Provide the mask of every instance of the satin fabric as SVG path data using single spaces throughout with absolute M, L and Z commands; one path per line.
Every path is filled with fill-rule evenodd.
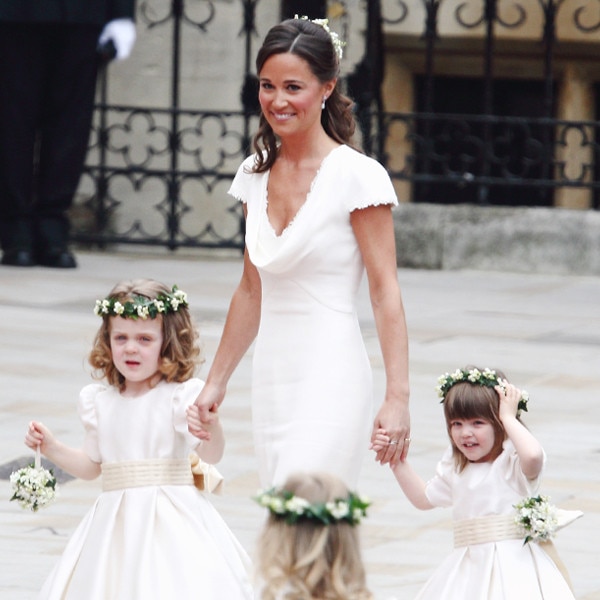
M 254 596 L 249 582 L 250 564 L 248 556 L 211 503 L 193 484 L 185 485 L 155 485 L 102 492 L 71 537 L 59 561 L 48 578 L 39 596 L 40 600 L 154 600 L 201 598 L 205 600 L 249 600 Z M 169 458 L 188 459 L 189 451 L 199 443 L 187 430 L 185 410 L 196 398 L 203 385 L 202 381 L 193 379 L 182 384 L 161 383 L 148 393 L 136 398 L 124 398 L 113 388 L 95 384 L 82 389 L 79 404 L 79 412 L 86 431 L 84 449 L 93 460 L 101 462 L 137 461 L 152 458 Z
M 436 570 L 417 596 L 417 600 L 575 600 L 572 592 L 557 566 L 541 546 L 535 543 L 524 544 L 522 538 L 470 545 L 454 549 Z M 512 443 L 507 440 L 499 457 L 493 462 L 469 464 L 462 473 L 457 474 L 449 447 L 437 467 L 435 477 L 427 483 L 426 494 L 433 506 L 453 507 L 453 519 L 459 520 L 492 515 L 517 515 L 513 506 L 525 497 L 539 494 L 540 479 L 528 480 L 521 471 L 519 458 Z

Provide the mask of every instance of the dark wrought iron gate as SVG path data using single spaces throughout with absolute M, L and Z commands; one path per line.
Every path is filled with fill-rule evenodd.
M 345 80 L 356 105 L 364 149 L 385 164 L 393 178 L 412 182 L 416 201 L 440 201 L 439 188 L 454 186 L 473 190 L 471 201 L 486 204 L 497 190 L 532 189 L 538 193 L 566 186 L 594 190 L 595 208 L 600 208 L 600 123 L 563 121 L 553 119 L 554 85 L 553 61 L 557 47 L 556 22 L 564 0 L 536 0 L 543 15 L 539 57 L 543 64 L 543 105 L 536 116 L 508 116 L 495 113 L 494 27 L 520 27 L 528 17 L 524 2 L 510 1 L 511 17 L 506 17 L 501 0 L 472 0 L 459 3 L 453 17 L 461 28 L 486 27 L 482 42 L 481 110 L 476 114 L 442 114 L 436 110 L 436 79 L 435 58 L 440 46 L 437 20 L 442 0 L 370 0 L 364 3 L 365 30 L 364 57 Z M 240 205 L 225 194 L 241 160 L 247 154 L 257 115 L 256 80 L 252 73 L 257 0 L 239 0 L 240 24 L 233 27 L 245 41 L 244 79 L 240 82 L 242 108 L 238 111 L 191 110 L 181 107 L 182 30 L 189 27 L 202 36 L 214 22 L 217 4 L 209 0 L 196 1 L 193 15 L 186 0 L 153 3 L 161 8 L 150 10 L 150 0 L 138 3 L 139 26 L 154 30 L 171 27 L 171 73 L 170 106 L 161 108 L 107 104 L 107 78 L 102 78 L 87 164 L 73 214 L 74 241 L 101 246 L 126 243 L 170 247 L 243 248 L 244 224 Z M 421 45 L 426 67 L 421 79 L 421 102 L 416 111 L 404 114 L 383 112 L 380 88 L 384 69 L 382 23 L 401 23 L 417 5 L 425 15 Z M 560 18 L 568 18 L 579 31 L 592 35 L 600 30 L 585 0 L 581 0 L 581 6 Z M 399 129 L 411 145 L 401 169 L 395 168 L 386 149 L 388 137 Z M 574 167 L 557 158 L 557 151 L 575 137 L 590 159 Z M 480 11 L 475 18 L 463 15 L 467 5 Z
M 253 79 L 250 73 L 252 61 L 252 37 L 256 35 L 254 24 L 255 7 L 259 0 L 241 0 L 239 34 L 245 37 L 246 55 L 243 97 L 248 99 L 248 105 L 238 111 L 192 110 L 181 107 L 182 61 L 182 30 L 189 27 L 201 36 L 213 23 L 217 9 L 214 2 L 193 3 L 203 7 L 192 15 L 185 0 L 172 0 L 167 7 L 143 1 L 138 3 L 138 26 L 151 30 L 170 27 L 170 106 L 162 108 L 108 104 L 107 99 L 109 80 L 106 71 L 99 76 L 99 95 L 87 161 L 72 216 L 74 241 L 101 246 L 124 243 L 163 246 L 173 249 L 180 247 L 243 248 L 244 223 L 239 203 L 227 197 L 226 190 L 239 164 L 248 152 L 252 127 L 257 115 Z

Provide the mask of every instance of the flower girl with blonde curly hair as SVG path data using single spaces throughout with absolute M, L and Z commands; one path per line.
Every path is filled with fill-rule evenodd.
M 75 531 L 38 597 L 49 600 L 157 600 L 199 598 L 206 600 L 251 600 L 253 593 L 249 577 L 250 563 L 247 555 L 204 493 L 220 485 L 220 476 L 212 466 L 223 455 L 224 435 L 217 417 L 210 424 L 208 438 L 201 442 L 187 431 L 186 410 L 205 384 L 193 375 L 199 360 L 198 334 L 192 320 L 185 293 L 152 280 L 137 280 L 118 283 L 105 299 L 96 302 L 95 312 L 102 320 L 89 359 L 97 378 L 105 381 L 85 386 L 79 395 L 78 410 L 85 433 L 82 448 L 72 448 L 60 442 L 42 422 L 31 421 L 25 437 L 26 446 L 39 449 L 49 460 L 75 477 L 92 480 L 102 474 L 102 492 Z
M 366 499 L 349 492 L 345 484 L 336 476 L 326 473 L 296 473 L 288 477 L 283 486 L 263 492 L 255 498 L 260 505 L 269 509 L 269 514 L 259 538 L 256 565 L 259 593 L 258 600 L 374 600 L 367 588 L 365 570 L 361 555 L 358 525 L 369 503 Z

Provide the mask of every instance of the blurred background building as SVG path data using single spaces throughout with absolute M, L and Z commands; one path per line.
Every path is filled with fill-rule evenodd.
M 268 29 L 283 18 L 299 15 L 327 19 L 346 43 L 340 74 L 347 91 L 355 100 L 360 139 L 365 151 L 379 159 L 391 173 L 401 204 L 396 214 L 399 266 L 427 268 L 479 268 L 600 274 L 600 2 L 571 0 L 138 0 L 138 42 L 129 61 L 110 64 L 98 87 L 98 104 L 86 168 L 72 216 L 77 243 L 94 246 L 125 244 L 240 250 L 244 247 L 241 207 L 225 193 L 238 165 L 248 152 L 257 120 L 255 53 Z

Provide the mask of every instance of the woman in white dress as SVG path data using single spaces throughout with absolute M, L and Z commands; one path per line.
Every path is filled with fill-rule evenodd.
M 515 507 L 523 501 L 535 505 L 543 498 L 539 496 L 540 480 L 545 460 L 544 449 L 520 420 L 519 412 L 527 407 L 527 396 L 493 370 L 471 368 L 458 370 L 440 377 L 438 391 L 443 400 L 446 423 L 451 445 L 438 464 L 435 476 L 426 483 L 414 472 L 407 460 L 392 467 L 393 472 L 404 493 L 412 504 L 423 510 L 439 507 L 452 507 L 454 523 L 454 550 L 434 572 L 417 596 L 417 600 L 574 600 L 567 574 L 548 537 L 560 523 L 554 523 L 547 513 L 539 521 L 533 512 L 527 519 L 533 528 L 521 530 L 516 521 L 518 514 Z M 375 450 L 387 445 L 390 439 L 383 430 L 376 434 Z M 579 511 L 561 511 L 566 517 L 562 525 L 582 515 Z
M 105 300 L 96 303 L 96 313 L 104 319 L 90 356 L 90 363 L 107 382 L 91 384 L 81 390 L 78 409 L 86 433 L 82 449 L 64 446 L 41 422 L 31 421 L 24 442 L 32 449 L 37 447 L 54 464 L 78 478 L 93 479 L 102 473 L 103 491 L 78 526 L 39 595 L 39 600 L 156 600 L 201 598 L 205 600 L 252 600 L 249 557 L 208 499 L 194 484 L 190 452 L 195 450 L 194 471 L 207 491 L 212 476 L 218 476 L 206 463 L 217 463 L 223 454 L 224 436 L 218 420 L 210 424 L 211 439 L 200 442 L 187 431 L 186 410 L 202 389 L 203 381 L 192 376 L 200 353 L 185 294 L 148 279 L 119 283 Z
M 189 411 L 189 431 L 202 438 L 204 425 L 224 399 L 229 378 L 255 338 L 252 387 L 253 430 L 262 486 L 281 484 L 292 471 L 326 469 L 339 475 L 352 490 L 356 488 L 361 462 L 366 452 L 373 429 L 372 374 L 357 318 L 356 295 L 365 269 L 386 373 L 386 394 L 375 418 L 375 426 L 388 429 L 395 442 L 376 456 L 381 463 L 396 462 L 407 455 L 410 436 L 407 331 L 397 275 L 394 229 L 391 208 L 398 202 L 388 174 L 380 164 L 351 147 L 354 125 L 351 101 L 340 92 L 337 84 L 341 43 L 325 22 L 295 18 L 271 28 L 256 58 L 262 116 L 254 144 L 256 152 L 241 164 L 229 193 L 244 203 L 247 227 L 243 274 L 231 302 L 221 341 L 195 410 Z

